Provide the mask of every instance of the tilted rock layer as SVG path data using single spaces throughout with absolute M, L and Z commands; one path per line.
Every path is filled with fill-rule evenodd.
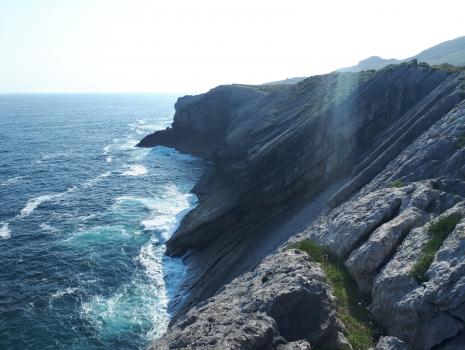
M 178 99 L 172 127 L 147 136 L 139 146 L 166 145 L 208 159 L 207 171 L 194 189 L 200 200 L 199 205 L 187 215 L 168 245 L 168 254 L 182 256 L 190 269 L 182 291 L 171 305 L 174 317 L 167 334 L 154 344 L 154 348 L 257 349 L 303 349 L 330 345 L 336 348 L 350 348 L 343 335 L 345 330 L 336 317 L 334 299 L 320 269 L 304 255 L 285 250 L 288 244 L 307 238 L 328 248 L 347 268 L 362 293 L 371 300 L 369 309 L 385 337 L 380 339 L 375 349 L 465 349 L 465 221 L 461 220 L 443 242 L 426 273 L 427 281 L 419 284 L 411 272 L 429 239 L 428 226 L 452 213 L 465 214 L 465 74 L 458 70 L 446 70 L 412 62 L 373 72 L 334 74 L 311 77 L 295 85 L 253 86 L 221 86 L 201 95 Z

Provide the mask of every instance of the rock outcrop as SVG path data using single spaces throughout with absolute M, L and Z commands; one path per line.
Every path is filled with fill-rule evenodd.
M 218 294 L 193 308 L 185 315 L 176 321 L 165 336 L 153 344 L 152 350 L 175 349 L 274 349 L 278 350 L 293 349 L 311 349 L 311 345 L 335 349 L 350 349 L 345 338 L 342 334 L 342 326 L 336 317 L 334 296 L 325 280 L 323 272 L 317 264 L 310 261 L 309 256 L 298 250 L 289 250 L 264 260 L 256 269 L 237 278 L 223 288 Z
M 374 349 L 375 350 L 405 350 L 407 349 L 405 343 L 398 339 L 398 338 L 390 336 L 386 336 L 388 337 L 381 337 L 378 343 Z
M 384 335 L 374 349 L 451 349 L 465 338 L 465 253 L 464 224 L 461 220 L 440 246 L 425 274 L 427 282 L 418 282 L 412 272 L 429 240 L 429 226 L 452 213 L 463 215 L 465 205 L 465 74 L 458 70 L 442 69 L 412 62 L 373 72 L 334 74 L 312 77 L 294 85 L 266 86 L 222 86 L 202 95 L 182 98 L 178 101 L 172 127 L 148 136 L 141 142 L 142 146 L 166 145 L 204 157 L 210 166 L 193 191 L 200 197 L 200 204 L 187 215 L 168 244 L 168 254 L 182 256 L 189 267 L 188 277 L 179 296 L 172 303 L 173 319 L 167 334 L 156 342 L 156 348 L 187 348 L 302 349 L 328 344 L 328 337 L 344 348 L 344 327 L 336 318 L 333 297 L 319 268 L 295 251 L 287 252 L 286 247 L 302 239 L 309 239 L 325 247 L 343 263 L 363 294 L 370 300 L 369 310 Z M 320 320 L 319 328 L 301 314 Z M 299 311 L 292 302 L 302 299 Z

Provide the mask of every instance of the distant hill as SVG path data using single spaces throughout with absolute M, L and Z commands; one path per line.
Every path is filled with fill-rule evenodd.
M 262 85 L 277 85 L 288 84 L 295 84 L 307 78 L 308 77 L 294 77 L 292 78 L 288 78 L 284 80 L 276 81 L 265 83 Z
M 447 41 L 432 47 L 423 51 L 414 57 L 420 61 L 428 63 L 432 65 L 447 63 L 457 66 L 465 66 L 465 36 L 453 40 Z
M 403 62 L 407 62 L 416 58 L 420 62 L 425 62 L 431 65 L 438 65 L 447 63 L 451 65 L 463 67 L 465 66 L 465 36 L 463 36 L 458 38 L 444 42 L 427 49 L 412 57 L 401 59 L 394 59 L 396 58 L 387 59 L 377 56 L 372 56 L 360 61 L 357 65 L 338 69 L 337 72 L 358 72 L 366 70 L 377 70 L 391 64 L 398 64 Z M 283 80 L 270 82 L 261 85 L 288 85 L 295 84 L 307 78 L 308 77 L 294 77 Z
M 355 66 L 338 69 L 337 71 L 342 72 L 357 72 L 365 70 L 376 70 L 386 66 L 390 64 L 397 64 L 403 62 L 396 59 L 385 59 L 378 56 L 372 56 L 361 61 Z
M 394 64 L 412 60 L 412 59 L 416 59 L 421 62 L 425 62 L 431 65 L 437 65 L 446 63 L 457 66 L 465 66 L 465 36 L 462 36 L 453 40 L 447 41 L 427 49 L 412 57 L 400 60 L 394 59 L 385 59 L 377 56 L 373 56 L 361 61 L 355 66 L 338 69 L 339 72 L 358 72 L 363 70 L 380 69 L 390 64 Z

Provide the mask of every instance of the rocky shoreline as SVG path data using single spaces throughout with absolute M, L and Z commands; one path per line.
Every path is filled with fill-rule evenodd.
M 198 206 L 184 218 L 177 232 L 167 243 L 167 254 L 183 257 L 190 269 L 181 295 L 172 302 L 173 319 L 166 335 L 152 344 L 154 349 L 359 349 L 358 345 L 350 344 L 351 328 L 340 319 L 337 300 L 324 272 L 309 254 L 287 248 L 307 239 L 326 249 L 343 264 L 361 292 L 369 298 L 369 311 L 384 336 L 379 339 L 376 349 L 465 349 L 465 220 L 461 219 L 465 209 L 465 75 L 464 71 L 433 67 L 414 61 L 379 70 L 356 73 L 336 73 L 308 78 L 294 85 L 256 86 L 235 85 L 218 87 L 202 95 L 182 97 L 178 101 L 172 127 L 147 136 L 138 145 L 145 147 L 163 145 L 200 156 L 210 164 L 194 190 L 200 200 Z M 453 214 L 461 217 L 444 238 L 425 269 L 424 280 L 420 282 L 411 274 L 429 245 L 432 224 L 448 219 Z

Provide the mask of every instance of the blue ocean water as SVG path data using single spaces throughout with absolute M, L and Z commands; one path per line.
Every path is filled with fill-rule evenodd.
M 181 261 L 163 256 L 164 243 L 174 231 L 181 217 L 195 205 L 196 197 L 188 193 L 202 172 L 202 161 L 167 148 L 141 149 L 133 147 L 145 134 L 165 127 L 171 123 L 176 96 L 156 94 L 47 94 L 41 95 L 0 95 L 0 349 L 144 349 L 152 338 L 162 334 L 169 320 L 167 304 L 185 273 Z

